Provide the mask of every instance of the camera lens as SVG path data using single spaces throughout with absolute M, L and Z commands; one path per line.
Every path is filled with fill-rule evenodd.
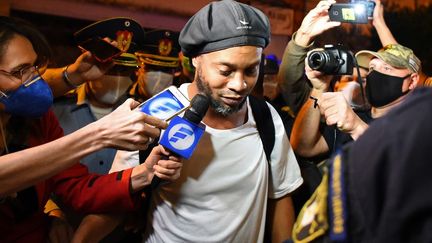
M 308 63 L 312 70 L 320 70 L 324 66 L 326 62 L 326 58 L 322 51 L 315 51 L 309 54 Z
M 311 68 L 311 69 L 323 72 L 323 73 L 330 74 L 336 73 L 339 68 L 339 65 L 337 53 L 332 53 L 334 52 L 327 50 L 323 50 L 325 51 L 317 51 L 311 52 L 308 58 L 308 63 Z

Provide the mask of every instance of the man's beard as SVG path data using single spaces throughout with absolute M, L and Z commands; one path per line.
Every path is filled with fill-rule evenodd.
M 197 68 L 198 76 L 196 80 L 198 91 L 208 97 L 210 101 L 210 107 L 215 110 L 216 113 L 226 117 L 237 112 L 242 108 L 246 101 L 246 99 L 245 99 L 240 103 L 237 106 L 233 107 L 225 105 L 222 101 L 218 100 L 213 97 L 213 93 L 209 85 L 205 80 L 202 74 L 201 69 L 202 68 Z

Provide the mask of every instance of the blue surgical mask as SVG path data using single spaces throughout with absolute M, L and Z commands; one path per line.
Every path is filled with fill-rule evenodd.
M 8 93 L 7 97 L 4 96 L 0 98 L 0 102 L 4 104 L 5 108 L 5 112 L 10 114 L 14 116 L 18 116 L 30 118 L 36 118 L 40 117 L 47 112 L 53 103 L 53 95 L 51 90 L 47 83 L 40 76 L 36 76 L 31 82 L 22 85 L 17 89 Z

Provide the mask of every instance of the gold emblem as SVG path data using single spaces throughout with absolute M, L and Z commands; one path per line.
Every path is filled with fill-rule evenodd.
M 127 52 L 128 48 L 129 49 L 133 35 L 133 33 L 126 30 L 121 30 L 116 32 L 118 46 L 116 46 L 124 52 Z
M 172 49 L 172 41 L 168 39 L 161 39 L 159 42 L 158 51 L 159 49 L 159 54 L 163 56 L 167 56 L 171 53 Z
M 309 200 L 304 204 L 296 221 L 293 228 L 293 239 L 295 243 L 305 243 L 314 242 L 318 238 L 324 235 L 327 231 L 329 227 L 328 223 L 327 212 L 328 186 L 328 172 L 324 171 L 322 180 L 320 184 L 315 191 Z

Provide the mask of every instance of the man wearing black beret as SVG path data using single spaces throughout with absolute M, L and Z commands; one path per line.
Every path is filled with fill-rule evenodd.
M 256 84 L 263 50 L 270 42 L 270 27 L 268 19 L 261 11 L 248 5 L 229 0 L 210 3 L 197 12 L 184 27 L 179 36 L 179 41 L 183 54 L 191 58 L 196 71 L 193 82 L 181 85 L 180 90 L 190 99 L 199 93 L 207 96 L 212 102 L 203 120 L 207 127 L 204 135 L 191 158 L 184 162 L 182 174 L 178 180 L 164 185 L 154 191 L 147 229 L 144 238 L 145 242 L 264 242 L 266 216 L 273 242 L 282 242 L 290 237 L 294 216 L 290 193 L 300 186 L 303 180 L 280 117 L 273 107 L 268 104 L 269 112 L 275 127 L 275 144 L 268 162 L 252 113 L 249 95 Z

